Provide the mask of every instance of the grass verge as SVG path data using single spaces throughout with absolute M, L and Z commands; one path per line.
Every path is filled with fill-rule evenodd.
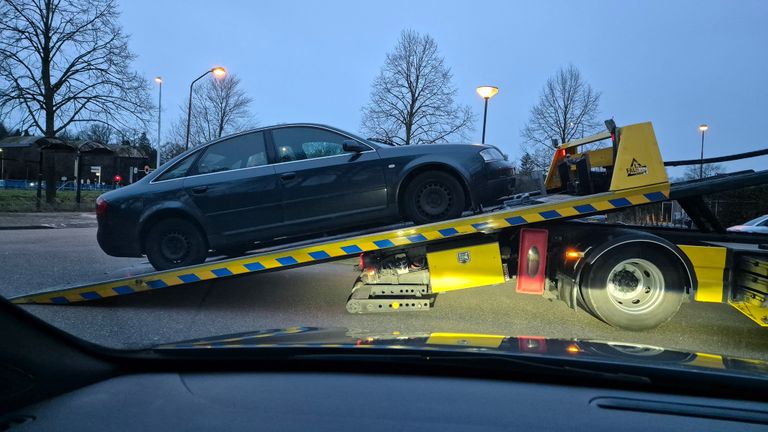
M 81 191 L 81 203 L 78 205 L 75 200 L 76 191 L 58 191 L 54 203 L 49 203 L 45 202 L 45 194 L 43 190 L 39 211 L 45 212 L 70 211 L 94 211 L 95 200 L 104 191 Z M 38 211 L 36 194 L 36 190 L 18 189 L 0 189 L 0 212 L 33 212 Z

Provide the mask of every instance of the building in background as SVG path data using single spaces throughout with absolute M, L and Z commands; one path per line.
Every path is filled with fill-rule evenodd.
M 144 166 L 149 164 L 151 157 L 142 148 L 125 145 L 106 145 L 93 141 L 86 140 L 67 142 L 58 139 L 35 136 L 13 136 L 0 140 L 0 145 L 2 160 L 2 180 L 8 180 L 3 184 L 13 184 L 31 186 L 38 180 L 38 174 L 42 172 L 42 179 L 62 184 L 74 181 L 77 176 L 75 171 L 78 157 L 82 165 L 81 174 L 82 184 L 113 184 L 118 176 L 122 185 L 138 181 L 144 174 Z

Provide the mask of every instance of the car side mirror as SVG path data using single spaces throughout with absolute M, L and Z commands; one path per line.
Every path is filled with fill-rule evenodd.
M 368 150 L 368 147 L 354 140 L 343 140 L 343 151 L 348 152 L 360 153 L 364 151 Z

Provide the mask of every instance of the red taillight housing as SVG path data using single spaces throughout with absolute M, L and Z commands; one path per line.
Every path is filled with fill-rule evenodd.
M 96 201 L 96 213 L 97 217 L 102 217 L 106 215 L 108 205 L 107 201 L 100 196 L 99 196 Z
M 540 229 L 525 228 L 520 230 L 520 244 L 518 258 L 518 262 L 517 283 L 516 292 L 528 294 L 542 294 L 545 289 L 548 236 L 548 230 Z

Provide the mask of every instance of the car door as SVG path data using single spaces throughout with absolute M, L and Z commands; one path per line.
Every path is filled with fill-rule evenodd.
M 264 132 L 254 132 L 233 137 L 208 146 L 196 162 L 190 174 L 184 181 L 184 187 L 188 195 L 204 216 L 209 234 L 222 236 L 228 241 L 248 241 L 270 237 L 283 221 L 279 185 L 274 165 L 269 165 Z
M 329 129 L 309 126 L 290 126 L 270 130 L 276 161 L 276 170 L 282 189 L 283 210 L 286 226 L 286 233 L 307 232 L 339 228 L 382 217 L 387 211 L 387 192 L 383 163 L 374 149 L 366 145 L 369 150 L 357 153 L 343 151 L 343 142 L 352 139 Z

